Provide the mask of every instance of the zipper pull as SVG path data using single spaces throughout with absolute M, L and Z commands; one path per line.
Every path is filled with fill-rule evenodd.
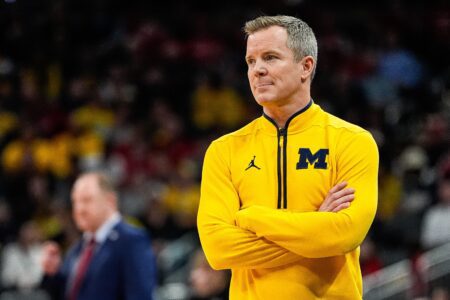
M 286 128 L 279 128 L 279 135 L 285 137 L 287 133 L 287 132 Z

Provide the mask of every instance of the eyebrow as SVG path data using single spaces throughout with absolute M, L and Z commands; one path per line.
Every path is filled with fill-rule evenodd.
M 264 52 L 263 51 L 262 56 L 263 56 L 271 54 L 278 55 L 282 55 L 279 51 L 273 50 L 269 50 Z M 253 58 L 253 55 L 249 55 L 245 57 L 246 61 L 248 58 Z

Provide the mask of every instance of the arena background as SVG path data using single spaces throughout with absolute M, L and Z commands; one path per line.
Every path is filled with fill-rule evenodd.
M 318 70 L 314 80 L 312 94 L 315 101 L 330 112 L 370 130 L 380 149 L 379 207 L 375 222 L 361 248 L 361 263 L 366 289 L 366 299 L 449 299 L 450 191 L 449 117 L 450 113 L 450 6 L 449 1 L 320 1 L 302 0 L 266 1 L 215 1 L 1 0 L 0 9 L 0 214 L 1 273 L 0 299 L 48 299 L 39 289 L 40 271 L 37 257 L 43 240 L 56 240 L 66 249 L 78 236 L 70 217 L 70 185 L 80 171 L 106 169 L 120 188 L 121 210 L 129 222 L 145 228 L 151 233 L 158 258 L 159 281 L 155 299 L 194 299 L 193 295 L 203 293 L 207 299 L 220 299 L 230 274 L 209 269 L 201 252 L 195 226 L 202 161 L 206 147 L 214 138 L 238 128 L 261 113 L 251 96 L 246 77 L 245 40 L 242 28 L 245 21 L 262 14 L 287 14 L 300 17 L 309 23 L 318 37 L 319 49 Z

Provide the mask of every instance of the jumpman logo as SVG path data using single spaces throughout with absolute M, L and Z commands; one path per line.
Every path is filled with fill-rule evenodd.
M 245 171 L 251 168 L 252 167 L 256 168 L 256 169 L 260 170 L 260 166 L 259 168 L 255 163 L 255 160 L 256 156 L 254 156 L 252 160 L 250 162 L 248 166 L 245 170 Z

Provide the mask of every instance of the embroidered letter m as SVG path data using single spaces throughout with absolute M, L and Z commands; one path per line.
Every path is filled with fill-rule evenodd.
M 314 168 L 317 169 L 327 169 L 327 165 L 326 158 L 329 153 L 329 149 L 319 149 L 316 153 L 312 154 L 311 150 L 308 148 L 299 148 L 299 160 L 296 166 L 296 169 L 307 169 L 309 165 L 313 165 L 314 163 Z

